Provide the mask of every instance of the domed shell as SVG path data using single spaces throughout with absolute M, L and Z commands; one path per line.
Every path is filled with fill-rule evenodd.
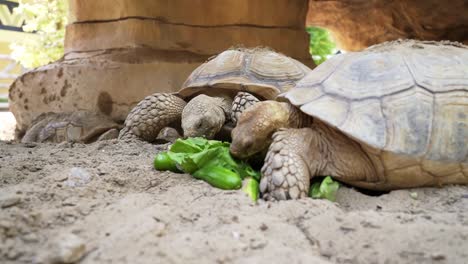
M 279 53 L 266 49 L 257 48 L 255 49 L 233 49 L 222 52 L 214 58 L 198 67 L 187 79 L 179 93 L 182 97 L 189 97 L 199 93 L 207 92 L 210 88 L 211 92 L 220 90 L 241 91 L 246 91 L 266 99 L 275 99 L 279 93 L 287 91 L 294 87 L 297 82 L 303 78 L 311 71 L 307 66 L 296 60 Z
M 280 95 L 280 100 L 286 100 L 299 107 L 304 112 L 325 122 L 357 140 L 372 147 L 394 153 L 431 160 L 464 162 L 468 161 L 468 48 L 460 44 L 449 43 L 405 41 L 383 44 L 360 52 L 343 54 L 334 57 L 319 66 L 302 80 L 290 91 Z

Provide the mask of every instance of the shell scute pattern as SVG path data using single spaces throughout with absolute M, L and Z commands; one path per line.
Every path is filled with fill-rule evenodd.
M 423 49 L 412 49 L 411 52 L 406 49 L 403 53 L 408 66 L 417 84 L 422 87 L 433 93 L 444 92 L 449 92 L 453 90 L 460 89 L 468 90 L 468 78 L 466 77 L 468 73 L 468 55 L 464 48 L 450 47 L 436 47 L 428 45 L 425 45 Z
M 345 54 L 346 58 L 345 60 L 330 77 L 325 80 L 322 85 L 325 93 L 353 100 L 363 100 L 371 98 L 377 98 L 404 90 L 414 86 L 414 80 L 401 55 L 389 52 L 376 54 L 376 53 L 363 52 L 362 54 Z
M 395 153 L 402 153 L 416 156 L 420 156 L 425 154 L 429 146 L 432 127 L 433 113 L 433 95 L 425 90 L 417 87 L 392 96 L 385 97 L 382 101 L 382 108 L 385 118 L 383 119 L 387 124 L 387 135 L 386 144 L 384 148 Z
M 435 94 L 434 111 L 435 114 L 432 129 L 431 141 L 430 143 L 431 147 L 428 151 L 427 158 L 433 160 L 451 160 L 463 162 L 468 162 L 468 92 L 457 91 L 452 93 L 445 93 Z
M 306 66 L 296 60 L 279 53 L 266 49 L 234 49 L 223 52 L 201 66 L 191 74 L 184 84 L 179 93 L 184 97 L 188 97 L 209 87 L 216 89 L 246 91 L 265 98 L 266 99 L 275 99 L 278 94 L 288 90 L 295 86 L 296 82 L 305 77 L 311 70 Z
M 405 45 L 397 45 L 384 49 L 370 49 L 362 52 L 339 55 L 322 64 L 297 84 L 296 88 L 280 96 L 297 106 L 306 114 L 316 117 L 340 130 L 349 136 L 372 147 L 398 155 L 409 157 L 418 157 L 430 160 L 444 160 L 454 162 L 468 162 L 468 77 L 468 53 L 466 48 L 451 46 L 440 46 L 422 43 L 417 46 Z
M 222 76 L 226 77 L 234 74 L 239 75 L 244 66 L 245 53 L 235 50 L 229 50 L 220 54 L 210 61 L 202 65 L 193 72 L 187 80 L 183 86 L 195 86 L 198 82 L 202 82 L 214 78 L 218 78 Z M 195 83 L 191 82 L 195 81 Z
M 303 78 L 305 76 L 304 72 L 308 71 L 302 67 L 302 63 L 296 63 L 296 61 L 292 59 L 280 54 L 267 51 L 262 51 L 251 56 L 249 71 L 259 80 L 264 80 L 273 79 L 279 82 L 291 82 L 291 80 L 295 80 Z
M 349 135 L 354 138 L 360 138 L 371 146 L 379 149 L 385 146 L 387 135 L 387 126 L 382 111 L 379 111 L 381 104 L 380 100 L 374 99 L 369 99 L 369 100 L 352 103 L 349 111 L 348 116 L 339 128 L 349 132 Z

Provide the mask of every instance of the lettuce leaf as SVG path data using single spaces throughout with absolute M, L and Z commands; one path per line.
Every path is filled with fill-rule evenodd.
M 311 187 L 309 192 L 309 196 L 316 199 L 327 199 L 333 202 L 336 200 L 336 195 L 337 191 L 339 188 L 339 183 L 335 181 L 329 176 L 326 176 L 321 182 L 317 182 L 313 183 Z

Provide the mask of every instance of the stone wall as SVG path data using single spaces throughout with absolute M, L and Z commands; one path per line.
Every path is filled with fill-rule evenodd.
M 17 119 L 19 131 L 24 131 L 34 117 L 42 113 L 50 111 L 59 112 L 83 109 L 101 112 L 110 116 L 117 121 L 123 121 L 131 108 L 145 96 L 155 92 L 174 92 L 178 90 L 191 71 L 210 57 L 232 46 L 241 44 L 247 47 L 262 46 L 269 46 L 278 51 L 295 58 L 313 67 L 313 63 L 308 52 L 309 38 L 304 28 L 308 4 L 307 0 L 143 0 L 71 0 L 71 22 L 67 27 L 65 43 L 66 55 L 62 60 L 26 73 L 13 84 L 10 90 L 11 108 Z

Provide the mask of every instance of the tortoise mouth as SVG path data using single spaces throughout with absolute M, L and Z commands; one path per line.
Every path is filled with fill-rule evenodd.
M 245 159 L 251 157 L 260 152 L 262 151 L 260 150 L 256 150 L 253 145 L 254 144 L 249 144 L 247 141 L 247 144 L 240 144 L 233 142 L 230 147 L 230 153 L 235 157 L 241 159 Z
M 235 146 L 236 145 L 231 145 L 230 148 L 230 152 L 234 157 L 242 159 L 248 158 L 250 156 L 247 152 L 243 151 Z

